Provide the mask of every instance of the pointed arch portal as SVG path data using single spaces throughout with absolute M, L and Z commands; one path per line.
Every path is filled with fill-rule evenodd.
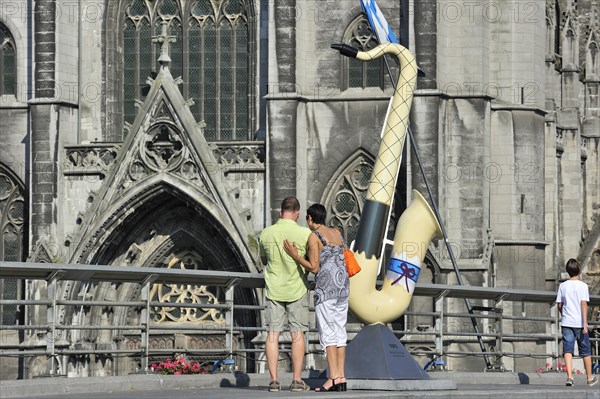
M 211 204 L 195 200 L 190 195 L 190 187 L 182 188 L 172 185 L 179 183 L 170 175 L 168 180 L 154 184 L 147 182 L 146 189 L 142 187 L 119 204 L 108 210 L 111 214 L 99 230 L 106 232 L 99 235 L 94 252 L 90 257 L 90 262 L 94 264 L 129 264 L 150 267 L 163 267 L 168 264 L 170 255 L 185 250 L 192 250 L 202 256 L 201 269 L 244 272 L 248 271 L 249 261 L 237 244 L 233 227 L 224 222 L 219 210 Z M 196 192 L 195 197 L 199 198 L 201 194 Z
M 126 193 L 100 215 L 98 224 L 91 223 L 88 238 L 90 251 L 81 253 L 81 259 L 89 259 L 90 264 L 118 265 L 127 267 L 190 268 L 198 270 L 213 270 L 239 272 L 248 272 L 254 265 L 245 248 L 235 227 L 228 222 L 221 208 L 204 198 L 205 193 L 186 184 L 175 175 L 157 174 Z M 174 354 L 179 349 L 217 349 L 226 347 L 224 331 L 210 331 L 212 327 L 225 327 L 223 314 L 213 309 L 187 308 L 157 308 L 152 309 L 150 317 L 152 325 L 161 325 L 161 330 L 150 334 L 150 346 L 167 349 L 172 348 Z M 225 304 L 225 291 L 220 288 L 203 286 L 199 281 L 184 285 L 164 285 L 152 287 L 150 301 L 217 304 Z M 93 307 L 88 310 L 70 307 L 65 309 L 63 319 L 86 325 L 140 325 L 140 309 L 117 307 Z M 64 296 L 73 299 L 84 296 L 90 299 L 113 298 L 120 302 L 140 301 L 141 290 L 138 284 L 116 284 L 107 282 L 95 284 L 83 283 L 64 287 Z M 72 341 L 83 341 L 106 345 L 119 345 L 123 349 L 137 348 L 141 345 L 139 333 L 112 331 L 108 333 L 90 330 L 66 338 Z M 253 310 L 235 310 L 234 323 L 239 326 L 261 325 L 259 313 Z M 235 303 L 241 305 L 256 305 L 260 303 L 255 290 L 236 287 L 234 293 Z M 139 366 L 139 359 L 130 358 L 113 367 L 118 376 L 134 372 Z M 235 338 L 234 347 L 251 347 L 253 335 L 240 334 Z M 73 368 L 89 368 L 92 375 L 98 364 L 86 364 L 78 360 L 71 362 Z M 253 368 L 250 358 L 242 368 Z

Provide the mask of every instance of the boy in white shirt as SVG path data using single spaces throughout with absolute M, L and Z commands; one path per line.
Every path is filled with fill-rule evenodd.
M 591 386 L 595 385 L 598 381 L 597 377 L 592 377 L 591 350 L 587 320 L 589 296 L 589 290 L 587 284 L 579 280 L 580 268 L 579 262 L 575 259 L 571 258 L 566 262 L 566 270 L 570 277 L 570 279 L 560 284 L 558 291 L 556 300 L 559 311 L 562 315 L 561 323 L 562 327 L 563 351 L 567 374 L 567 379 L 566 386 L 573 386 L 572 363 L 572 359 L 574 351 L 574 344 L 577 340 L 579 354 L 583 359 L 584 366 L 587 377 L 587 385 Z

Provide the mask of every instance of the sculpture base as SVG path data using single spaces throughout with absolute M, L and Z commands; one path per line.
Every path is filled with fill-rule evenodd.
M 345 374 L 348 379 L 365 380 L 373 379 L 378 380 L 430 380 L 429 376 L 415 360 L 389 328 L 381 323 L 363 327 L 363 328 L 348 345 L 346 351 Z

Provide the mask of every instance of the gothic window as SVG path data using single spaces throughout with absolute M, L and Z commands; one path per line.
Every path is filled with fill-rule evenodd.
M 585 87 L 586 92 L 585 105 L 585 115 L 587 118 L 600 117 L 600 84 L 597 82 L 589 82 Z
M 578 64 L 578 48 L 577 41 L 576 32 L 570 17 L 568 17 L 565 24 L 564 31 L 564 35 L 562 43 L 562 61 L 563 69 L 570 70 L 577 70 Z
M 598 118 L 600 115 L 600 62 L 600 55 L 595 32 L 591 32 L 588 42 L 586 55 L 585 80 L 585 118 Z
M 360 218 L 366 197 L 367 191 L 373 168 L 373 161 L 364 154 L 360 154 L 341 168 L 341 172 L 330 189 L 323 202 L 327 210 L 327 225 L 338 229 L 342 231 L 345 242 L 350 243 L 355 239 Z
M 23 192 L 23 186 L 19 184 L 16 177 L 0 164 L 0 260 L 17 262 L 23 260 L 24 246 L 24 226 L 25 204 Z M 16 299 L 20 297 L 20 285 L 19 280 L 11 279 L 0 280 L 0 299 Z M 17 307 L 14 305 L 2 305 L 0 308 L 0 322 L 5 325 L 14 324 L 16 320 L 17 312 Z
M 379 87 L 383 89 L 384 81 L 383 57 L 371 62 L 363 62 L 343 56 L 341 56 L 342 68 L 342 90 L 353 88 Z M 349 44 L 359 50 L 364 51 L 370 50 L 379 44 L 371 29 L 366 16 L 362 15 L 350 23 L 343 37 L 343 42 Z
M 137 110 L 136 103 L 142 101 L 147 93 L 146 78 L 158 71 L 159 44 L 152 41 L 152 37 L 160 34 L 162 21 L 167 22 L 170 33 L 177 40 L 170 45 L 171 71 L 174 77 L 182 76 L 184 83 L 179 87 L 184 97 L 193 99 L 194 103 L 190 108 L 195 118 L 206 123 L 204 130 L 207 140 L 248 140 L 250 131 L 249 68 L 252 51 L 250 47 L 247 0 L 130 0 L 129 5 L 125 10 L 122 27 L 123 57 L 124 120 L 129 123 L 133 122 Z
M 600 54 L 597 41 L 595 32 L 591 32 L 587 47 L 586 58 L 586 80 L 591 81 L 596 81 L 600 80 Z
M 16 55 L 14 39 L 7 28 L 2 24 L 0 22 L 0 95 L 9 94 L 15 95 L 17 83 L 16 76 Z

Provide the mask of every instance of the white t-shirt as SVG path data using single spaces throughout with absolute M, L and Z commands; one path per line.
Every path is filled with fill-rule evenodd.
M 581 309 L 581 301 L 589 302 L 589 290 L 587 284 L 579 280 L 567 280 L 560 284 L 557 294 L 556 303 L 562 303 L 562 326 L 568 327 L 581 328 L 583 327 L 583 317 Z

